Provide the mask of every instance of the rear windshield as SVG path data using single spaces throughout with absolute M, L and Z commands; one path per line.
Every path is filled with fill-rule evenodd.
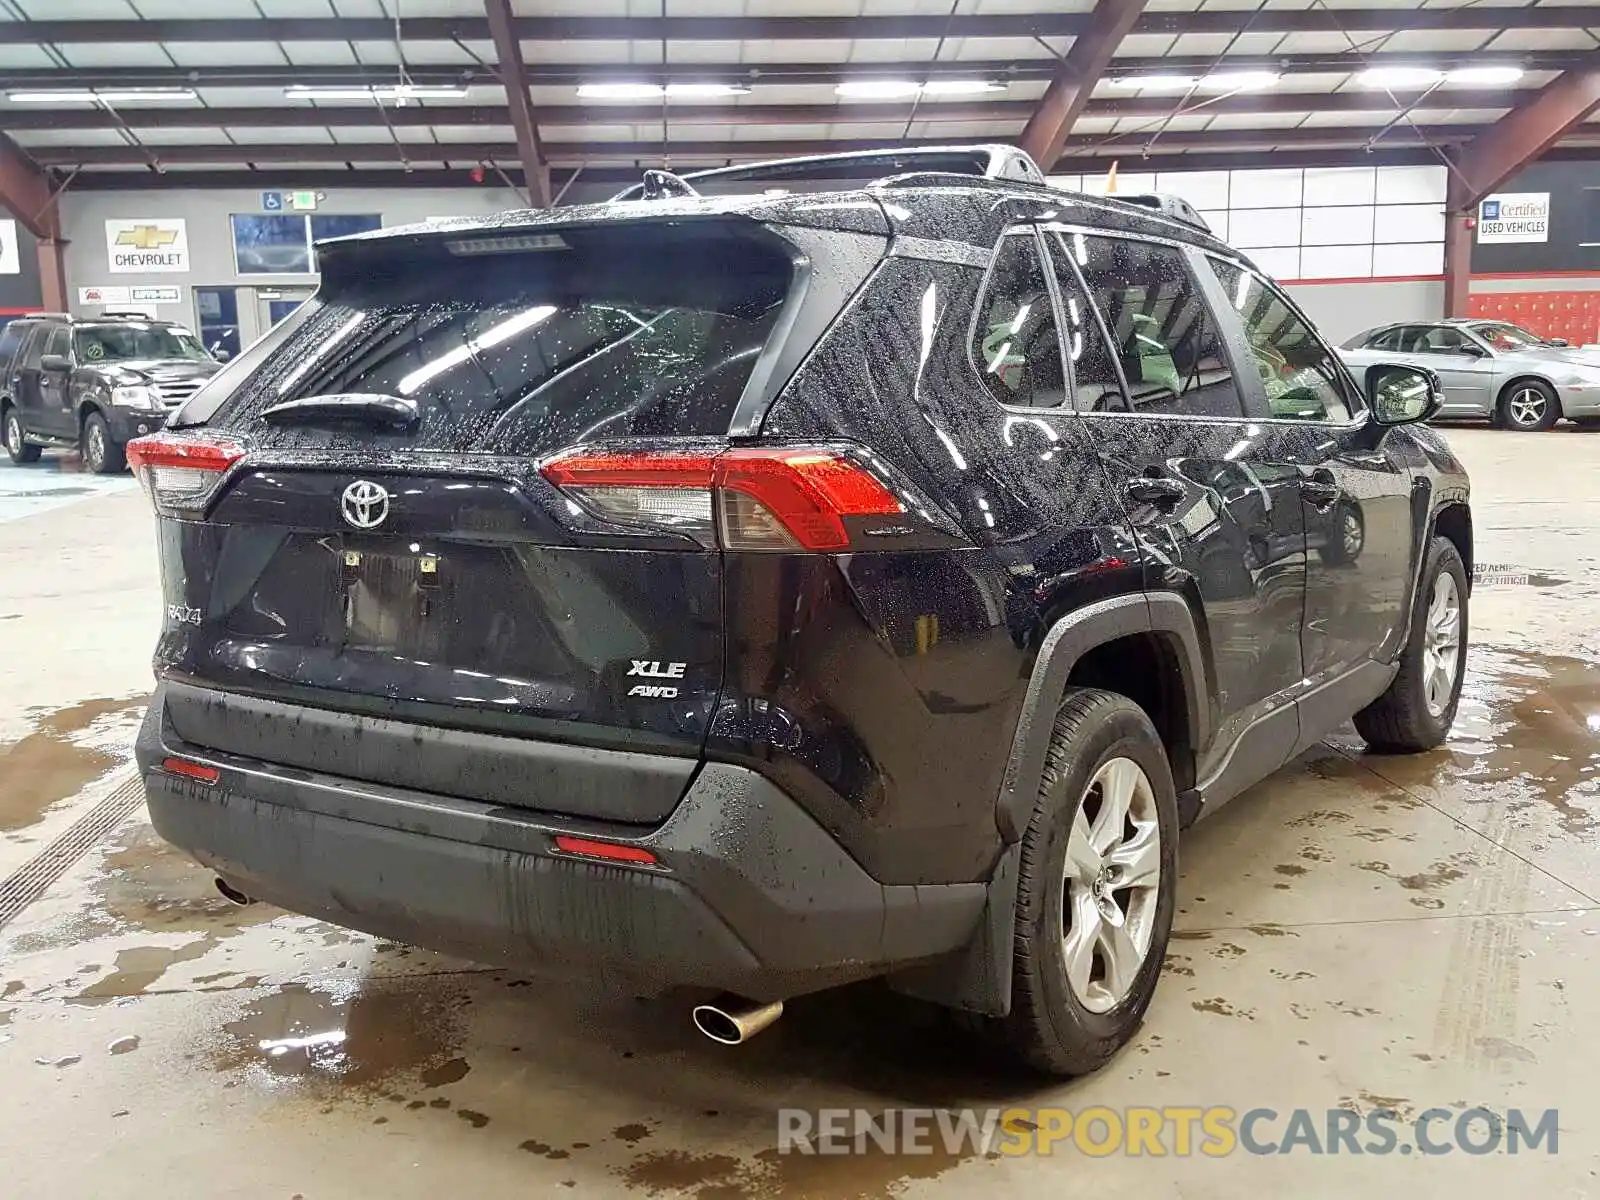
M 538 455 L 584 441 L 649 435 L 723 433 L 790 288 L 792 266 L 774 238 L 711 231 L 667 231 L 658 226 L 570 235 L 537 249 L 471 254 L 472 242 L 416 246 L 408 257 L 405 243 L 373 243 L 355 250 L 373 262 L 363 270 L 358 256 L 329 273 L 311 310 L 220 409 L 213 424 L 261 433 L 256 415 L 273 404 L 325 394 L 376 393 L 413 399 L 422 407 L 421 427 L 408 434 L 370 432 L 365 439 L 424 448 Z M 275 436 L 316 441 L 327 432 L 295 426 Z

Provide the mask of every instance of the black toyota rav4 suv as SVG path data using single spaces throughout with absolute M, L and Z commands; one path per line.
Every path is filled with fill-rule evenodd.
M 220 366 L 188 328 L 137 313 L 108 313 L 98 317 L 74 317 L 63 314 L 36 314 L 11 322 L 0 334 L 0 427 L 10 459 L 20 465 L 38 461 L 44 447 L 79 449 L 86 469 L 101 475 L 125 470 L 124 445 L 132 438 L 160 428 L 171 411 L 193 395 Z
M 1180 831 L 1350 719 L 1377 751 L 1417 751 L 1440 743 L 1455 715 L 1465 653 L 1472 535 L 1466 475 L 1439 436 L 1418 424 L 1439 402 L 1428 372 L 1378 364 L 1356 379 L 1285 294 L 1178 201 L 1092 197 L 1050 189 L 1016 150 L 983 148 L 857 159 L 857 186 L 761 194 L 814 162 L 678 178 L 660 172 L 615 202 L 397 230 L 323 244 L 321 291 L 129 454 L 157 509 L 167 618 L 138 756 L 156 829 L 216 872 L 223 892 L 481 960 L 625 981 L 642 994 L 690 984 L 727 993 L 696 1012 L 703 1031 L 732 1043 L 773 1020 L 784 998 L 868 977 L 970 1014 L 1028 1061 L 1058 1074 L 1094 1069 L 1131 1035 L 1152 997 L 1174 914 Z

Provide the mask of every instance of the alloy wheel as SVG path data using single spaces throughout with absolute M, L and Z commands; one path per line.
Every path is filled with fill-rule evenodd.
M 92 471 L 98 473 L 103 465 L 106 451 L 103 428 L 97 423 L 93 423 L 89 426 L 85 450 L 86 465 Z
M 1424 699 L 1430 715 L 1440 717 L 1450 702 L 1459 668 L 1461 632 L 1461 613 L 1460 598 L 1454 576 L 1442 571 L 1435 580 L 1429 602 L 1423 639 L 1422 672 Z
M 24 439 L 20 421 L 14 412 L 6 414 L 5 435 L 7 449 L 14 458 L 20 457 L 24 449 Z
M 1107 1012 L 1129 996 L 1150 949 L 1158 904 L 1161 864 L 1160 830 L 1154 791 L 1143 769 L 1131 759 L 1120 757 L 1105 762 L 1094 774 L 1079 800 L 1067 844 L 1062 920 L 1063 950 L 1068 983 L 1079 1002 L 1091 1012 Z
M 1345 559 L 1353 559 L 1358 555 L 1362 547 L 1364 532 L 1361 521 L 1354 511 L 1346 510 L 1342 523 L 1342 540 Z
M 1544 416 L 1547 400 L 1543 393 L 1534 388 L 1521 388 L 1512 394 L 1508 403 L 1508 410 L 1514 424 L 1521 426 L 1530 426 L 1538 423 Z

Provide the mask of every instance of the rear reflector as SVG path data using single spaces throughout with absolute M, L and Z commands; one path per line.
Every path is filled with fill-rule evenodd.
M 216 783 L 220 777 L 220 771 L 215 768 L 173 757 L 167 757 L 162 764 L 162 770 L 167 773 L 184 777 L 209 785 Z
M 612 843 L 559 834 L 554 839 L 555 849 L 562 853 L 587 858 L 644 866 L 660 866 L 659 859 L 650 851 L 640 847 Z
M 905 507 L 876 476 L 842 452 L 823 448 L 733 448 L 718 454 L 573 452 L 548 462 L 541 470 L 545 477 L 603 519 L 687 533 L 706 543 L 737 550 L 844 550 L 851 540 L 843 518 L 857 516 L 882 516 L 903 513 Z M 714 509 L 720 517 L 717 530 L 711 528 Z
M 130 441 L 126 448 L 127 462 L 157 508 L 164 511 L 172 507 L 194 508 L 204 503 L 220 481 L 224 473 L 244 456 L 244 447 L 223 439 L 211 440 L 158 433 Z

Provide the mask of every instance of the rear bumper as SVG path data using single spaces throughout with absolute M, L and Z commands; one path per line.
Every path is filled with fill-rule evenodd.
M 721 988 L 765 1001 L 879 974 L 955 950 L 967 942 L 984 906 L 983 883 L 889 887 L 876 882 L 800 807 L 764 778 L 736 765 L 705 763 L 666 822 L 651 830 L 557 817 L 549 813 L 395 788 L 208 751 L 178 739 L 167 718 L 163 687 L 139 734 L 138 757 L 153 823 L 162 836 L 251 896 L 338 924 L 485 962 L 592 977 L 615 976 L 651 990 L 690 985 Z M 663 869 L 617 866 L 567 857 L 554 850 L 553 838 L 562 832 L 623 841 L 653 850 Z M 210 787 L 160 769 L 168 754 L 215 766 L 222 776 Z

